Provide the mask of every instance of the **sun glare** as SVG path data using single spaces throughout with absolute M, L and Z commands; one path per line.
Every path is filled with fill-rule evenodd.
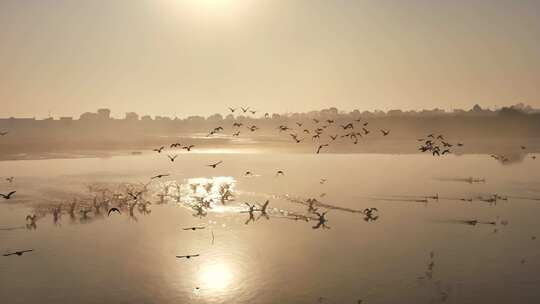
M 233 0 L 179 0 L 180 8 L 191 13 L 196 16 L 213 17 L 228 16 L 237 14 L 242 5 L 241 5 L 243 1 Z
M 207 289 L 219 291 L 225 290 L 229 286 L 230 286 L 234 279 L 233 273 L 228 265 L 219 263 L 202 266 L 199 276 L 200 284 L 203 289 Z

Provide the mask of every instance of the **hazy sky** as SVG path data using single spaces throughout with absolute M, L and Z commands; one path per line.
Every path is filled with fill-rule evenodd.
M 75 115 L 107 106 L 118 117 L 128 110 L 142 114 L 180 116 L 224 112 L 227 105 L 248 105 L 264 112 L 303 111 L 333 106 L 343 110 L 443 108 L 469 108 L 475 103 L 487 106 L 499 106 L 523 102 L 540 108 L 540 0 L 333 0 L 87 0 L 0 0 L 0 117 L 19 116 Z

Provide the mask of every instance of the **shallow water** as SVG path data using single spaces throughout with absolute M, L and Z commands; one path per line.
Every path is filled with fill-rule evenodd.
M 149 154 L 100 158 L 0 161 L 0 173 L 15 176 L 15 182 L 0 181 L 0 193 L 17 190 L 14 200 L 0 200 L 0 253 L 23 249 L 35 249 L 24 256 L 0 257 L 0 295 L 6 303 L 354 303 L 361 299 L 366 303 L 534 303 L 540 301 L 540 239 L 532 240 L 539 235 L 540 187 L 540 161 L 527 158 L 518 163 L 503 165 L 485 155 L 465 155 L 434 158 L 427 155 L 325 154 L 183 153 L 172 164 L 165 155 Z M 122 214 L 89 213 L 87 219 L 78 213 L 72 218 L 64 207 L 75 198 L 80 206 L 91 208 L 93 199 L 102 195 L 96 188 L 117 191 L 126 185 L 146 184 L 151 176 L 166 173 L 171 175 L 149 183 L 145 199 L 153 203 L 146 209 L 122 210 Z M 301 201 L 317 197 L 319 211 L 327 210 L 328 229 L 313 229 L 317 220 L 305 221 L 302 216 L 316 218 Z M 268 219 L 255 212 L 251 221 L 244 202 L 261 204 L 270 200 Z M 225 184 L 234 198 L 223 203 L 219 201 L 220 189 Z M 376 220 L 366 221 L 362 210 L 371 207 L 378 208 Z M 55 224 L 51 209 L 62 203 L 62 215 Z M 201 215 L 193 207 L 199 200 L 209 203 Z M 24 220 L 27 214 L 37 214 L 39 218 L 32 227 Z M 497 223 L 471 225 L 461 222 L 474 219 Z M 201 255 L 188 260 L 174 257 L 196 253 Z M 206 165 L 220 160 L 224 162 L 214 170 Z M 470 177 L 485 178 L 485 182 L 468 183 Z M 190 226 L 205 226 L 200 231 L 181 230 Z M 496 194 L 509 199 L 486 202 Z M 276 170 L 284 170 L 285 176 L 276 176 Z M 199 183 L 195 193 L 189 185 Z M 460 201 L 460 198 L 473 198 L 472 202 Z M 254 176 L 243 176 L 248 169 Z M 426 198 L 438 194 L 439 200 Z

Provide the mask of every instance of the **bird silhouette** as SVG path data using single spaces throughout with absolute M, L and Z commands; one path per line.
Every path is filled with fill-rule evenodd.
M 201 226 L 193 226 L 195 227 L 191 227 L 181 228 L 184 230 L 192 230 L 192 231 L 204 229 L 207 227 Z
M 245 113 L 249 110 L 249 107 L 246 108 L 242 107 L 241 108 L 244 114 Z
M 240 135 L 240 131 L 238 131 L 234 133 L 233 132 L 232 136 L 239 136 Z
M 159 152 L 157 153 L 161 153 L 164 148 L 164 146 L 159 147 L 161 148 L 153 149 L 153 151 Z
M 236 110 L 236 108 L 233 108 L 229 107 L 229 111 L 230 109 L 231 113 L 234 113 Z
M 380 130 L 383 135 L 384 136 L 385 136 L 389 135 L 390 131 L 388 130 L 380 129 Z
M 276 176 L 282 175 L 283 177 L 285 175 L 284 172 L 285 171 L 279 170 L 276 172 Z
M 159 179 L 161 178 L 170 176 L 170 174 L 159 174 L 150 178 L 153 179 Z
M 114 207 L 110 209 L 109 208 L 108 215 L 109 216 L 112 214 L 110 213 L 116 212 L 120 214 L 121 214 L 121 212 L 118 208 Z
M 192 148 L 196 146 L 194 145 L 188 145 L 190 146 L 185 146 L 181 149 L 184 149 L 188 151 L 188 152 L 191 151 Z
M 195 254 L 191 255 L 184 255 L 176 256 L 176 258 L 183 258 L 190 259 L 194 257 L 198 257 L 201 255 L 199 254 Z
M 7 200 L 10 199 L 11 199 L 11 198 L 16 192 L 17 191 L 12 191 L 7 194 L 4 194 L 0 193 L 0 197 L 1 197 Z
M 337 139 L 338 135 L 333 135 L 335 136 L 330 135 L 329 136 L 332 140 L 333 141 Z
M 233 127 L 240 127 L 244 124 L 239 122 L 238 122 L 234 122 L 233 125 Z
M 206 165 L 213 168 L 214 168 L 214 169 L 224 161 L 219 161 L 219 162 L 212 164 Z
M 181 144 L 179 143 L 174 143 L 170 145 L 170 149 L 171 148 L 181 147 Z
M 25 253 L 34 251 L 32 250 L 34 249 L 28 249 L 30 250 L 25 250 L 17 251 L 10 253 L 5 254 L 2 256 L 9 256 L 14 255 L 21 256 Z
M 343 128 L 343 130 L 352 129 L 354 129 L 354 127 L 352 123 L 349 123 L 345 125 L 341 125 L 341 128 Z
M 14 177 L 10 177 L 6 178 L 6 182 L 7 180 L 10 184 L 11 183 L 14 181 Z
M 319 147 L 317 149 L 316 154 L 319 154 L 322 148 L 325 147 L 330 146 L 327 144 L 321 144 L 323 145 L 319 145 Z
M 175 156 L 169 155 L 167 155 L 171 162 L 174 162 L 178 155 L 173 155 Z
M 317 221 L 319 222 L 314 226 L 311 228 L 316 229 L 317 229 L 321 227 L 324 229 L 330 229 L 330 227 L 326 225 L 327 221 L 328 221 L 325 217 L 327 211 L 320 213 L 318 211 L 314 211 L 313 214 L 317 215 L 318 217 Z

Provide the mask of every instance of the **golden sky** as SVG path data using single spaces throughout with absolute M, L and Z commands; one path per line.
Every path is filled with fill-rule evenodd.
M 180 116 L 225 112 L 228 105 L 247 105 L 264 112 L 304 111 L 333 106 L 346 110 L 445 108 L 469 108 L 476 103 L 486 106 L 501 106 L 521 102 L 540 107 L 540 1 L 526 0 L 406 0 L 334 0 L 87 0 L 1 0 L 0 5 L 0 117 L 17 116 L 78 115 L 82 112 L 108 106 L 117 117 L 129 110 L 142 114 Z

